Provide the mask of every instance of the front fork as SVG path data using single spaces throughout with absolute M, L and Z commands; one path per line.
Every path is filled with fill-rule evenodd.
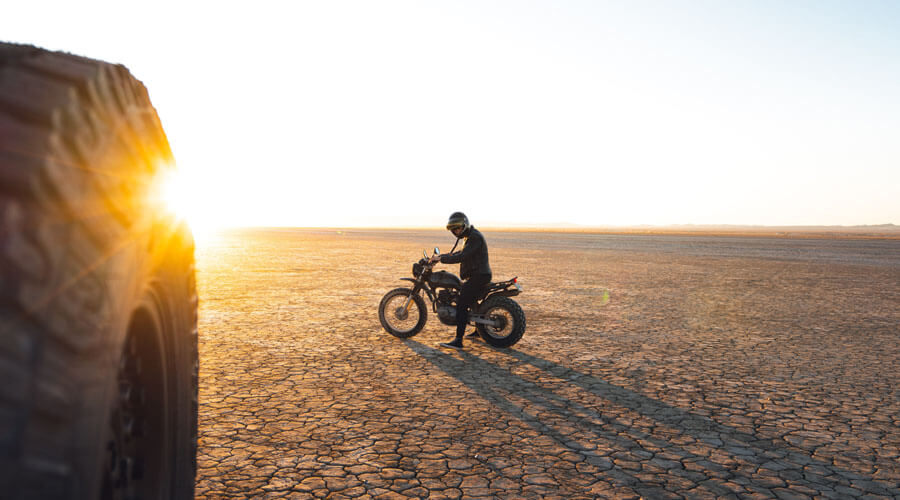
M 410 306 L 412 302 L 412 297 L 419 293 L 422 287 L 421 282 L 421 278 L 415 282 L 415 283 L 413 288 L 411 292 L 407 297 L 407 299 L 401 308 L 404 313 L 408 313 Z
M 404 304 L 401 308 L 404 313 L 408 313 L 409 309 L 410 306 L 412 302 L 412 298 L 413 294 L 410 294 Z

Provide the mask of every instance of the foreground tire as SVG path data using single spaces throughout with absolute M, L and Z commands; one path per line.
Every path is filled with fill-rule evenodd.
M 380 302 L 378 310 L 379 319 L 384 329 L 393 336 L 400 338 L 409 338 L 420 332 L 427 320 L 427 310 L 425 302 L 418 294 L 412 296 L 412 290 L 405 288 L 397 288 L 387 293 Z M 412 297 L 410 307 L 404 310 L 403 306 L 411 295 Z
M 477 330 L 484 341 L 494 347 L 503 348 L 512 346 L 522 338 L 526 327 L 525 315 L 520 306 L 510 298 L 503 296 L 494 296 L 487 299 L 479 308 L 479 312 L 487 318 L 500 322 L 498 327 L 491 327 L 478 322 Z
M 165 212 L 156 193 L 161 177 L 173 168 L 170 147 L 145 89 L 124 67 L 27 46 L 0 44 L 0 378 L 0 496 L 6 499 L 39 498 L 192 498 L 196 465 L 198 360 L 197 343 L 197 304 L 192 237 L 186 227 Z

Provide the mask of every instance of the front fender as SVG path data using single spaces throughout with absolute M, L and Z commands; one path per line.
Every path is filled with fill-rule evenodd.
M 415 283 L 417 281 L 416 279 L 408 278 L 399 278 L 404 281 L 409 281 Z

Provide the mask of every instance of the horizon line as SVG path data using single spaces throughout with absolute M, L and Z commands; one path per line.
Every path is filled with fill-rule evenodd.
M 600 232 L 651 231 L 745 231 L 778 232 L 782 231 L 803 232 L 818 232 L 865 231 L 885 232 L 889 234 L 900 233 L 900 226 L 893 223 L 857 225 L 793 225 L 729 224 L 676 224 L 660 225 L 650 224 L 628 225 L 527 224 L 515 224 L 507 225 L 490 223 L 483 225 L 472 225 L 476 227 L 492 230 L 527 231 Z M 294 225 L 237 225 L 217 228 L 216 231 L 222 231 L 248 229 L 308 229 L 331 230 L 427 230 L 444 231 L 443 227 L 430 225 L 330 225 L 316 226 Z

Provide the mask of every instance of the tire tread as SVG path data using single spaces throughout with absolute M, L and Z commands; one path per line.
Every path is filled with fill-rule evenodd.
M 498 307 L 505 309 L 512 315 L 515 322 L 515 328 L 508 336 L 501 338 L 496 338 L 489 335 L 481 324 L 476 327 L 483 340 L 493 347 L 504 348 L 509 347 L 517 343 L 522 337 L 526 329 L 526 320 L 524 312 L 518 304 L 513 300 L 505 296 L 496 296 L 490 297 L 483 302 L 479 309 L 483 311 L 487 311 L 493 308 Z
M 0 490 L 12 497 L 78 498 L 90 489 L 73 463 L 74 421 L 82 383 L 111 380 L 108 364 L 93 362 L 100 353 L 116 352 L 117 334 L 112 331 L 112 309 L 124 303 L 112 286 L 124 263 L 137 262 L 136 277 L 153 271 L 136 256 L 146 252 L 156 225 L 148 221 L 159 211 L 144 197 L 158 171 L 172 165 L 169 145 L 145 87 L 122 66 L 31 46 L 0 43 L 0 276 L 0 372 L 19 389 L 0 390 Z M 191 250 L 190 282 L 194 353 L 196 361 L 196 287 Z M 197 366 L 195 362 L 193 409 L 196 415 Z M 196 452 L 196 427 L 192 433 Z
M 409 296 L 413 290 L 401 287 L 392 290 L 385 294 L 380 303 L 378 309 L 378 314 L 380 322 L 385 331 L 398 338 L 409 338 L 419 333 L 427 322 L 427 308 L 424 301 L 420 295 L 413 295 L 413 300 L 420 313 L 420 319 L 410 332 L 402 332 L 392 329 L 385 319 L 385 308 L 388 300 L 394 296 L 399 295 Z

